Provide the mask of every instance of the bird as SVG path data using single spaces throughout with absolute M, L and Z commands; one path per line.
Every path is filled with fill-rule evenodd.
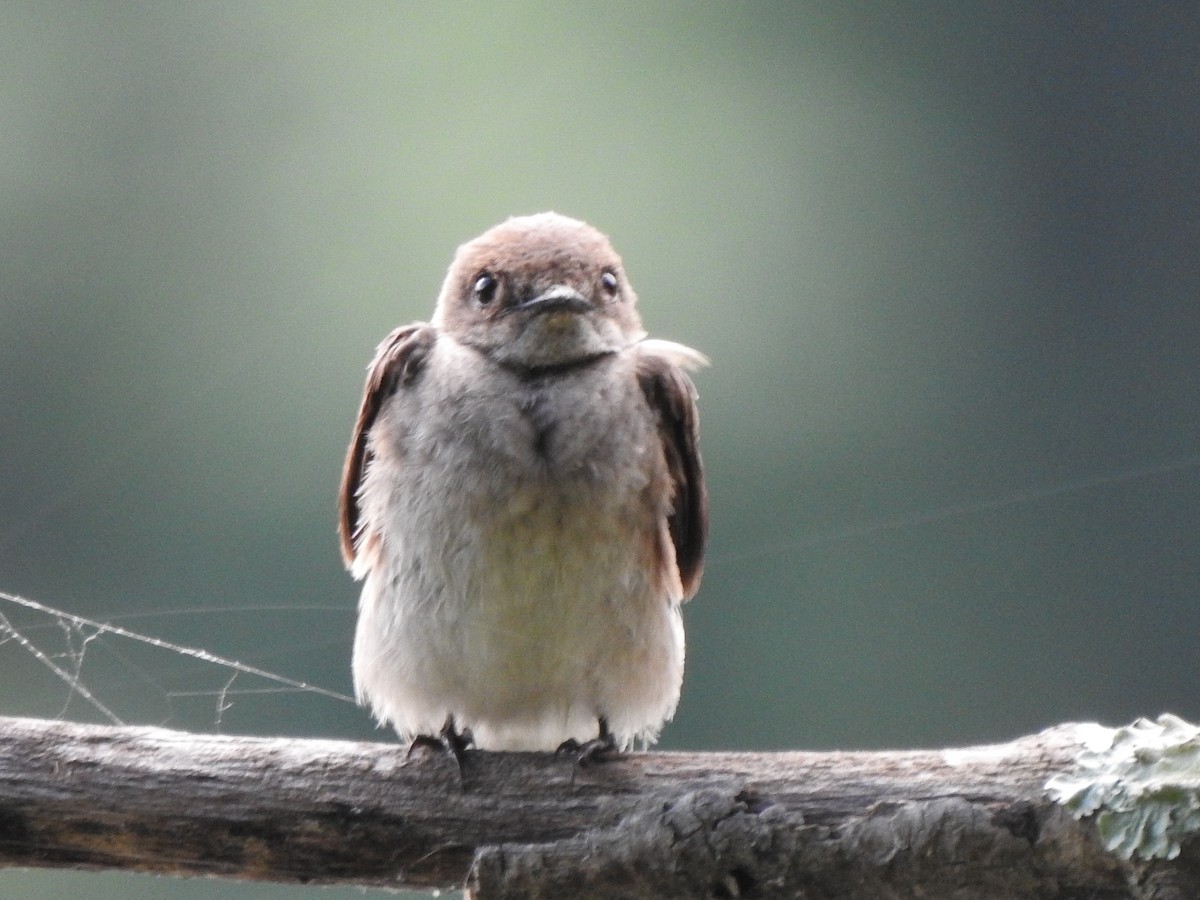
M 688 373 L 708 363 L 704 355 L 682 344 L 647 337 L 637 311 L 637 297 L 609 237 L 581 220 L 548 212 L 512 217 L 457 248 L 430 320 L 397 327 L 380 343 L 370 364 L 338 492 L 342 557 L 355 579 L 362 580 L 352 662 L 356 698 L 412 747 L 432 740 L 452 750 L 574 750 L 601 756 L 653 744 L 680 699 L 685 645 L 680 606 L 698 592 L 708 532 L 708 504 L 699 441 L 696 389 Z

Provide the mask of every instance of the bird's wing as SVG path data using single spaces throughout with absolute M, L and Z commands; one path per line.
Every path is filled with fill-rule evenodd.
M 363 397 L 344 464 L 339 496 L 339 531 L 342 554 L 347 567 L 352 566 L 363 544 L 366 523 L 361 520 L 359 493 L 362 481 L 371 457 L 369 434 L 384 404 L 398 389 L 411 383 L 418 375 L 425 359 L 436 338 L 436 329 L 421 322 L 397 328 L 381 342 L 369 367 Z
M 685 599 L 690 599 L 698 589 L 702 573 L 708 526 L 707 496 L 698 442 L 698 420 L 695 388 L 682 366 L 695 367 L 706 363 L 705 358 L 694 350 L 669 342 L 648 340 L 640 343 L 638 377 L 647 401 L 657 417 L 659 434 L 673 489 L 672 508 L 668 518 L 668 527 Z

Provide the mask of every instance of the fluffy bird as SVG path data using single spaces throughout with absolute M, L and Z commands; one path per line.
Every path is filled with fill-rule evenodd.
M 457 752 L 470 744 L 489 749 L 535 750 L 559 748 L 622 749 L 652 743 L 677 706 L 685 658 L 680 605 L 696 593 L 702 572 L 708 519 L 694 387 L 686 372 L 707 362 L 700 353 L 680 344 L 647 338 L 620 258 L 605 235 L 580 221 L 550 212 L 508 220 L 458 248 L 429 322 L 400 326 L 383 340 L 372 360 L 345 464 L 340 493 L 340 538 L 346 565 L 363 584 L 353 654 L 357 698 L 405 740 L 439 739 Z

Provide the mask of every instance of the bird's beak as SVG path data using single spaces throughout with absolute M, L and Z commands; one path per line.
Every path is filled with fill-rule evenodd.
M 537 296 L 524 301 L 514 307 L 514 311 L 548 312 L 553 311 L 566 311 L 578 313 L 583 313 L 592 309 L 592 303 L 578 291 L 566 285 L 555 285 Z

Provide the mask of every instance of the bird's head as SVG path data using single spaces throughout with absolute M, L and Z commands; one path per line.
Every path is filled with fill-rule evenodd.
M 573 365 L 624 349 L 645 336 L 635 307 L 637 299 L 628 281 L 620 258 L 605 235 L 583 222 L 551 212 L 509 219 L 459 248 L 445 280 L 433 318 L 433 324 L 504 365 L 530 369 Z

